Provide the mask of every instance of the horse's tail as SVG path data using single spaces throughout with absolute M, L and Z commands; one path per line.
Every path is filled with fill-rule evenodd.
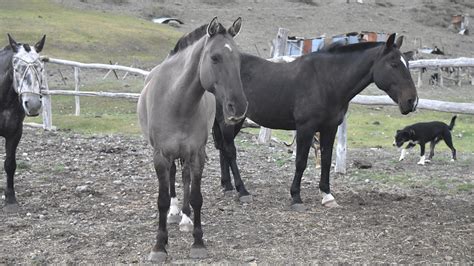
M 457 117 L 457 115 L 454 115 L 452 118 L 448 128 L 449 128 L 450 132 L 452 130 L 455 124 L 455 121 Z

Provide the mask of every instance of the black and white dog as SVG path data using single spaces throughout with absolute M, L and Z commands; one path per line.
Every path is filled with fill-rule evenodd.
M 397 130 L 395 137 L 395 141 L 393 145 L 399 148 L 402 147 L 405 142 L 408 142 L 407 146 L 402 149 L 399 161 L 403 160 L 405 157 L 407 149 L 411 148 L 418 144 L 420 145 L 420 160 L 417 164 L 423 165 L 431 160 L 434 154 L 434 147 L 442 138 L 452 152 L 452 161 L 456 160 L 456 150 L 453 146 L 451 132 L 455 124 L 456 116 L 453 116 L 449 125 L 438 121 L 418 123 L 406 127 L 401 130 Z M 425 159 L 425 144 L 430 142 L 430 153 L 427 161 Z

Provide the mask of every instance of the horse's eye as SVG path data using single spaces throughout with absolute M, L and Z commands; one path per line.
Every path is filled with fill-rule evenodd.
M 211 61 L 212 59 L 213 63 L 219 63 L 221 60 L 222 59 L 220 55 L 216 54 L 211 56 Z
M 396 68 L 398 66 L 395 62 L 391 62 L 393 63 L 390 63 L 391 67 Z

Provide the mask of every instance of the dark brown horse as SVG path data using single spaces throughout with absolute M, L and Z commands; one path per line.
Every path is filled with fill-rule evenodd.
M 41 97 L 41 90 L 43 86 L 43 64 L 40 59 L 39 54 L 43 48 L 45 40 L 45 36 L 37 43 L 33 46 L 26 44 L 18 43 L 8 34 L 9 44 L 2 50 L 0 50 L 0 136 L 5 137 L 5 142 L 6 158 L 4 163 L 4 167 L 7 175 L 7 185 L 4 192 L 5 196 L 5 205 L 4 210 L 9 211 L 17 211 L 18 205 L 14 188 L 14 176 L 16 168 L 16 150 L 22 135 L 23 122 L 25 115 L 32 116 L 37 116 L 40 112 L 42 104 Z
M 153 161 L 159 184 L 158 208 L 159 212 L 159 223 L 157 239 L 148 259 L 157 262 L 163 262 L 167 256 L 166 246 L 168 242 L 167 215 L 172 200 L 170 196 L 170 185 L 174 187 L 176 169 L 175 160 L 181 160 L 184 195 L 180 227 L 193 231 L 194 240 L 190 255 L 193 259 L 207 256 L 201 225 L 201 209 L 203 201 L 201 191 L 201 180 L 205 159 L 205 144 L 215 116 L 215 101 L 219 102 L 225 123 L 234 124 L 241 121 L 245 116 L 247 102 L 243 92 L 240 74 L 240 54 L 233 38 L 240 32 L 241 22 L 240 18 L 227 30 L 214 18 L 208 25 L 204 25 L 179 40 L 171 54 L 158 66 L 153 69 L 146 79 L 145 86 L 141 94 L 138 105 L 139 120 L 144 135 L 154 149 Z M 190 204 L 194 211 L 194 221 L 190 220 L 191 211 Z
M 334 44 L 325 50 L 304 55 L 289 63 L 273 63 L 261 58 L 246 54 L 241 54 L 241 76 L 245 94 L 249 103 L 247 117 L 264 127 L 275 129 L 296 130 L 297 151 L 296 156 L 296 170 L 291 188 L 292 206 L 295 210 L 304 210 L 303 202 L 300 195 L 301 179 L 306 166 L 309 151 L 315 132 L 320 132 L 321 168 L 321 176 L 319 187 L 323 194 L 322 205 L 335 206 L 336 202 L 330 191 L 329 175 L 334 141 L 338 126 L 342 121 L 348 107 L 350 100 L 370 84 L 374 83 L 398 104 L 401 114 L 407 114 L 415 110 L 419 98 L 408 68 L 408 61 L 399 50 L 402 43 L 402 36 L 395 41 L 395 34 L 391 34 L 386 43 L 364 43 L 345 45 Z M 235 187 L 241 198 L 249 194 L 241 180 L 236 161 L 235 136 L 240 130 L 242 123 L 232 126 L 224 124 L 221 108 L 217 102 L 216 119 L 212 130 L 216 147 L 220 150 L 221 172 L 221 183 L 225 190 L 233 190 L 229 169 L 231 169 L 235 180 Z

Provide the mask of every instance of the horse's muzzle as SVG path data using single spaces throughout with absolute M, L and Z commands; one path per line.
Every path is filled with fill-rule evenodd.
M 240 116 L 230 116 L 225 118 L 225 123 L 232 125 L 238 123 L 244 119 L 245 119 L 248 108 L 248 102 L 246 102 L 246 105 L 244 113 Z

